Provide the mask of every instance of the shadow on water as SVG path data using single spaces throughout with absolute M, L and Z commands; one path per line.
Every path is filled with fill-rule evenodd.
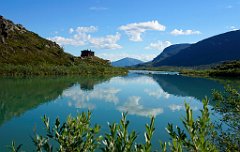
M 188 96 L 193 97 L 199 100 L 202 100 L 205 96 L 210 97 L 211 97 L 211 93 L 213 89 L 220 90 L 224 89 L 223 88 L 223 85 L 218 82 L 219 81 L 212 79 L 214 80 L 203 78 L 190 77 L 178 75 L 152 75 L 152 77 L 160 86 L 166 92 L 173 95 L 178 96 L 184 96 L 182 97 Z
M 55 99 L 60 95 L 61 95 L 64 90 L 72 86 L 76 83 L 80 83 L 81 89 L 86 90 L 90 90 L 94 89 L 94 85 L 107 81 L 112 77 L 110 76 L 75 76 L 73 77 L 65 76 L 63 77 L 44 77 L 22 78 L 0 78 L 0 117 L 0 126 L 5 122 L 10 119 L 14 117 L 19 116 L 31 109 L 35 108 L 44 103 L 51 101 Z
M 215 90 L 223 91 L 224 90 L 224 86 L 229 85 L 234 87 L 235 88 L 240 88 L 240 79 L 234 78 L 208 78 L 192 77 L 179 75 L 159 74 L 150 74 L 134 73 L 134 72 L 124 77 L 125 80 L 138 78 L 140 76 L 146 76 L 152 78 L 159 86 L 159 87 L 163 89 L 163 91 L 167 93 L 175 96 L 186 97 L 193 97 L 198 100 L 200 100 L 200 101 L 206 97 L 210 98 L 212 95 L 212 91 Z

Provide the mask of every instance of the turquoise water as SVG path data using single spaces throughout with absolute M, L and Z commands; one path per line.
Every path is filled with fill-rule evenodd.
M 80 77 L 44 77 L 22 78 L 0 78 L 0 151 L 6 151 L 6 145 L 10 145 L 12 140 L 15 140 L 17 144 L 23 144 L 23 149 L 31 151 L 33 147 L 31 137 L 36 129 L 38 133 L 43 133 L 44 127 L 41 118 L 45 113 L 52 121 L 58 116 L 63 122 L 69 114 L 74 116 L 78 113 L 90 109 L 92 112 L 92 124 L 96 123 L 102 125 L 101 132 L 102 134 L 108 131 L 107 122 L 119 122 L 122 112 L 128 112 L 128 118 L 130 121 L 130 130 L 135 129 L 139 135 L 138 142 L 144 142 L 144 138 L 143 134 L 145 129 L 145 124 L 150 121 L 150 116 L 153 115 L 157 118 L 155 124 L 156 130 L 153 139 L 153 144 L 155 148 L 159 146 L 159 140 L 166 141 L 170 139 L 165 129 L 168 122 L 170 122 L 181 127 L 183 126 L 180 119 L 185 115 L 184 106 L 184 102 L 189 103 L 193 110 L 196 118 L 200 114 L 199 110 L 203 107 L 201 101 L 205 96 L 210 96 L 212 89 L 223 90 L 223 85 L 216 80 L 212 80 L 203 78 L 194 78 L 182 76 L 175 73 L 168 74 L 164 73 L 138 72 L 130 72 L 127 76 L 117 77 L 92 76 Z M 214 103 L 210 103 L 210 107 Z

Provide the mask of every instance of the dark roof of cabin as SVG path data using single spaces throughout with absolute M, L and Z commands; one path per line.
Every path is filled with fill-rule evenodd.
M 83 52 L 94 52 L 90 50 L 82 50 L 84 51 L 80 51 Z

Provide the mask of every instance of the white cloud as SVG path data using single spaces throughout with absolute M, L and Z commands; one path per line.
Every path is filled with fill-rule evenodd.
M 175 29 L 172 31 L 171 30 L 171 34 L 175 36 L 182 35 L 198 35 L 202 33 L 199 31 L 188 30 L 184 30 L 180 29 L 181 30 Z
M 48 38 L 48 39 L 57 43 L 62 46 L 63 45 L 70 45 L 77 46 L 81 46 L 85 45 L 85 42 L 82 40 L 78 40 L 70 38 L 66 38 L 59 36 L 54 36 L 56 37 Z
M 108 35 L 104 37 L 92 38 L 89 39 L 89 41 L 92 45 L 92 47 L 100 49 L 118 49 L 123 48 L 118 44 L 116 43 L 120 40 L 121 36 L 119 33 L 114 34 L 116 35 Z
M 112 61 L 116 61 L 123 58 L 128 57 L 138 59 L 142 61 L 150 61 L 158 55 L 158 53 L 154 54 L 137 54 L 121 53 L 101 53 L 96 55 L 104 59 L 106 59 Z
M 90 34 L 82 33 L 77 33 L 79 34 L 74 34 L 72 38 L 73 39 L 77 41 L 81 41 L 88 42 L 90 40 L 91 36 Z
M 232 31 L 238 30 L 240 29 L 234 26 L 230 26 L 229 29 Z
M 71 35 L 74 31 L 74 29 L 72 28 L 71 29 L 70 27 L 69 32 Z
M 90 47 L 93 47 L 99 49 L 119 49 L 123 47 L 116 43 L 120 40 L 121 36 L 118 32 L 114 35 L 109 35 L 102 37 L 94 37 L 88 33 L 93 33 L 98 31 L 98 28 L 95 26 L 90 26 L 84 27 L 80 26 L 75 29 L 71 28 L 69 29 L 69 33 L 74 35 L 72 37 L 68 38 L 63 37 L 59 36 L 56 36 L 48 39 L 54 41 L 60 45 L 68 45 L 77 46 L 90 45 Z
M 95 26 L 91 26 L 87 27 L 78 27 L 74 30 L 78 33 L 92 33 L 97 31 L 99 29 Z
M 150 43 L 149 46 L 145 47 L 145 49 L 149 50 L 149 49 L 162 51 L 163 50 L 167 47 L 173 44 L 169 41 L 158 41 L 154 43 Z
M 88 9 L 94 11 L 99 11 L 108 10 L 108 8 L 104 7 L 97 6 L 93 6 Z
M 119 27 L 120 30 L 125 31 L 125 33 L 129 36 L 129 40 L 137 42 L 142 41 L 142 39 L 141 34 L 148 30 L 161 31 L 165 31 L 166 27 L 163 25 L 162 25 L 157 21 L 150 21 L 148 22 L 132 23 L 131 24 L 123 25 Z
M 141 98 L 142 97 L 136 96 L 133 96 L 129 97 L 127 101 L 123 106 L 119 106 L 117 109 L 122 112 L 128 112 L 128 114 L 133 115 L 145 116 L 146 117 L 152 116 L 156 116 L 162 113 L 163 113 L 163 109 L 161 108 L 147 108 L 140 104 L 139 102 Z

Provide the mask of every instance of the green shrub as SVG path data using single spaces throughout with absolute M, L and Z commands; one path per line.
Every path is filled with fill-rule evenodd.
M 167 130 L 172 139 L 172 143 L 169 144 L 171 148 L 172 151 L 176 151 L 181 152 L 184 150 L 191 151 L 199 152 L 206 151 L 213 152 L 217 151 L 216 147 L 210 141 L 210 137 L 211 139 L 210 133 L 212 133 L 213 129 L 213 125 L 210 120 L 209 113 L 207 106 L 209 102 L 207 98 L 203 100 L 203 110 L 201 110 L 201 115 L 198 119 L 194 121 L 193 117 L 192 110 L 188 104 L 185 104 L 186 112 L 186 116 L 182 121 L 187 132 L 187 134 L 177 126 L 176 125 L 177 132 L 173 130 L 173 126 L 172 124 L 168 124 Z
M 129 121 L 126 120 L 126 114 L 123 114 L 121 119 L 120 124 L 115 123 L 111 124 L 109 124 L 110 133 L 106 133 L 103 141 L 104 147 L 100 149 L 105 152 L 114 151 L 112 152 L 119 151 L 132 151 L 134 146 L 134 142 L 137 137 L 137 135 L 135 131 L 129 133 L 128 130 Z
M 91 117 L 91 113 L 89 112 L 87 113 L 83 113 L 76 116 L 75 118 L 70 116 L 67 119 L 63 124 L 61 124 L 59 118 L 56 119 L 54 127 L 52 127 L 51 129 L 49 120 L 50 119 L 45 116 L 43 117 L 43 121 L 45 125 L 47 134 L 46 136 L 36 135 L 33 139 L 36 149 L 36 151 L 53 151 L 53 141 L 57 142 L 57 151 L 67 151 L 71 152 L 78 151 L 94 151 L 99 145 L 101 140 L 101 136 L 96 135 L 99 133 L 100 127 L 99 125 L 95 125 L 94 127 L 91 127 L 90 121 Z
M 99 134 L 100 126 L 96 125 L 92 128 L 90 123 L 91 119 L 91 112 L 79 114 L 75 117 L 69 116 L 66 121 L 62 124 L 60 123 L 59 118 L 56 119 L 53 127 L 50 127 L 50 123 L 49 119 L 45 115 L 42 119 L 45 125 L 46 131 L 46 135 L 44 136 L 36 134 L 33 140 L 37 151 L 42 151 L 53 152 L 53 144 L 58 151 L 95 151 L 100 149 L 105 152 L 149 152 L 153 150 L 152 147 L 151 140 L 153 136 L 155 128 L 154 125 L 154 117 L 151 118 L 150 124 L 146 124 L 145 139 L 145 143 L 135 143 L 138 136 L 135 131 L 129 132 L 128 127 L 130 122 L 126 118 L 126 114 L 122 114 L 122 118 L 119 124 L 115 123 L 109 124 L 110 132 L 105 134 L 103 137 Z M 203 151 L 208 151 L 213 152 L 217 151 L 216 147 L 209 140 L 212 127 L 210 120 L 207 105 L 208 101 L 206 98 L 203 102 L 203 110 L 201 111 L 202 115 L 198 119 L 194 121 L 191 108 L 188 104 L 185 104 L 186 110 L 186 116 L 183 120 L 183 123 L 187 132 L 186 133 L 178 127 L 176 126 L 177 132 L 173 129 L 173 125 L 171 124 L 168 125 L 167 130 L 172 140 L 168 143 L 169 147 L 168 147 L 166 142 L 160 144 L 160 150 L 166 152 L 168 149 L 175 152 L 181 152 L 186 150 L 198 152 Z M 14 143 L 12 146 L 12 151 L 19 150 L 21 146 L 16 149 Z M 57 144 L 54 145 L 54 140 Z
M 218 103 L 214 108 L 215 111 L 221 114 L 222 118 L 220 119 L 220 123 L 215 122 L 217 123 L 215 125 L 218 130 L 219 133 L 214 140 L 217 146 L 218 144 L 219 149 L 226 151 L 240 151 L 240 100 L 240 94 L 238 90 L 233 88 L 229 86 L 226 86 L 224 92 L 216 91 L 218 90 L 213 90 L 213 100 L 217 102 Z M 227 129 L 223 129 L 223 125 L 227 126 Z

